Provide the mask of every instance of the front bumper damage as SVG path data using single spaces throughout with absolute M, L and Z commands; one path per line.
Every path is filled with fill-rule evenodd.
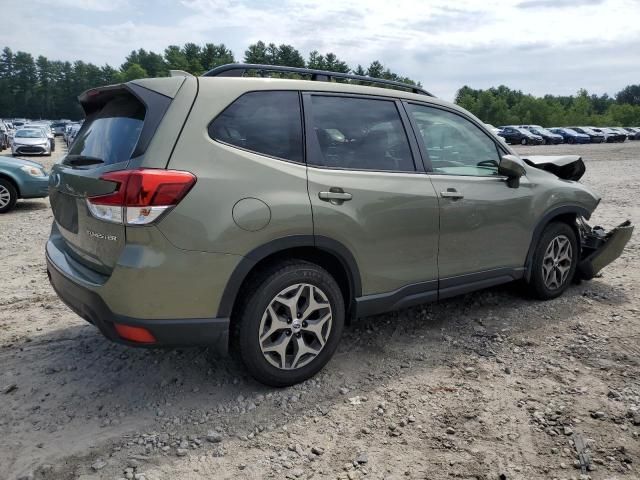
M 609 231 L 605 231 L 601 226 L 591 227 L 581 218 L 578 224 L 580 232 L 581 250 L 580 260 L 577 267 L 577 275 L 579 279 L 590 280 L 603 268 L 611 263 L 620 256 L 632 235 L 634 227 L 629 220 L 626 221 Z

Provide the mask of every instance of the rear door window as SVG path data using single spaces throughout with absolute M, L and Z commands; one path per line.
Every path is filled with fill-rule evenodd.
M 415 167 L 407 135 L 403 126 L 395 101 L 336 96 L 312 95 L 311 100 L 311 124 L 306 128 L 312 144 L 307 160 L 309 164 L 324 167 L 363 170 L 408 172 L 415 172 Z
M 123 94 L 114 97 L 105 103 L 97 112 L 93 112 L 86 120 L 68 153 L 69 157 L 75 156 L 90 157 L 102 160 L 104 166 L 129 160 L 138 142 L 144 123 L 146 109 L 141 102 L 131 95 Z
M 235 101 L 210 123 L 208 130 L 210 137 L 217 141 L 260 154 L 296 162 L 303 162 L 302 122 L 299 95 L 297 91 L 260 91 L 246 93 Z

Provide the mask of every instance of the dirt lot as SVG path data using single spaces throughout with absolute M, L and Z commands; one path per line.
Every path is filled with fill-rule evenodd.
M 0 479 L 28 478 L 173 479 L 311 478 L 508 479 L 562 478 L 623 479 L 640 478 L 640 251 L 637 233 L 622 258 L 605 270 L 601 278 L 573 286 L 563 298 L 544 303 L 527 299 L 519 285 L 510 285 L 392 314 L 359 320 L 347 328 L 338 353 L 321 375 L 301 385 L 285 389 L 266 388 L 249 379 L 237 361 L 217 358 L 202 348 L 165 351 L 132 349 L 110 343 L 58 301 L 47 281 L 43 251 L 52 218 L 47 200 L 20 202 L 16 210 L 0 217 Z M 578 153 L 584 155 L 588 170 L 584 180 L 604 197 L 593 221 L 611 227 L 627 217 L 640 224 L 640 141 L 616 145 L 536 147 L 518 149 L 539 154 Z M 63 149 L 59 142 L 57 155 L 42 162 L 49 167 Z M 581 470 L 580 453 L 589 470 Z

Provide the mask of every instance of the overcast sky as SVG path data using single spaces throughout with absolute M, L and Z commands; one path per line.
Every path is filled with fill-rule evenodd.
M 440 97 L 451 100 L 462 85 L 484 88 L 501 84 L 535 94 L 572 94 L 582 87 L 592 92 L 614 94 L 626 85 L 640 82 L 640 0 L 389 0 L 162 0 L 0 0 L 3 21 L 0 30 L 0 45 L 60 60 L 82 60 L 100 65 L 108 63 L 117 68 L 132 49 L 142 48 L 160 52 L 169 44 L 200 43 L 225 43 L 240 61 L 248 44 L 258 41 L 293 44 L 306 58 L 310 50 L 331 51 L 354 67 L 359 63 L 366 67 L 375 58 L 392 70 L 420 81 L 425 88 Z

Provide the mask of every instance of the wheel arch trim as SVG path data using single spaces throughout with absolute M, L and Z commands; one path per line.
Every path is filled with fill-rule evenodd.
M 269 257 L 284 251 L 301 247 L 316 248 L 335 257 L 340 263 L 347 275 L 350 284 L 349 289 L 353 301 L 362 294 L 362 287 L 360 273 L 355 258 L 349 249 L 341 243 L 328 237 L 309 235 L 292 235 L 272 240 L 256 248 L 243 257 L 232 273 L 227 282 L 218 307 L 217 315 L 227 317 L 231 316 L 241 286 L 257 264 Z
M 532 270 L 532 262 L 534 253 L 539 240 L 545 227 L 554 220 L 554 219 L 564 215 L 571 214 L 584 217 L 588 219 L 590 216 L 590 212 L 583 206 L 575 204 L 567 204 L 569 205 L 555 206 L 550 209 L 541 217 L 533 231 L 532 237 L 525 261 L 525 280 L 530 281 Z
M 12 183 L 12 184 L 16 190 L 18 199 L 19 198 L 21 198 L 20 182 L 14 177 L 8 173 L 4 171 L 0 173 L 0 179 L 4 179 Z

